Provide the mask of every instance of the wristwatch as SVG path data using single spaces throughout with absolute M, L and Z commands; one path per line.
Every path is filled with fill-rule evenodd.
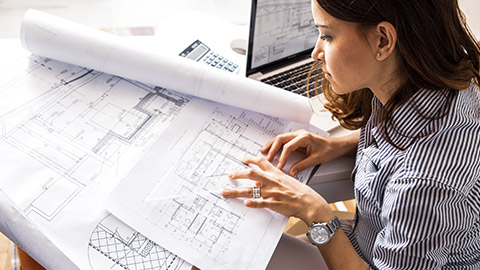
M 311 227 L 310 227 L 308 231 L 307 236 L 311 243 L 315 245 L 320 246 L 327 244 L 329 241 L 333 236 L 335 232 L 340 226 L 340 221 L 336 215 L 330 222 L 318 223 L 313 223 Z

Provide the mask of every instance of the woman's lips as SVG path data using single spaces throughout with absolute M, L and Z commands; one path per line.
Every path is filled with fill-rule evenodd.
M 326 74 L 327 74 L 331 76 L 332 75 L 323 68 L 322 69 L 323 73 Z
M 324 72 L 325 78 L 327 78 L 327 79 L 332 77 L 331 74 L 325 71 Z

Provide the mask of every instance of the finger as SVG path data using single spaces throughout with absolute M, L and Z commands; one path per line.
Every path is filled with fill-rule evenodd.
M 292 165 L 289 171 L 289 175 L 292 176 L 294 176 L 300 172 L 310 167 L 317 165 L 317 164 L 316 160 L 312 157 L 308 157 L 305 159 L 301 160 L 297 162 Z
M 275 209 L 278 204 L 279 203 L 270 199 L 262 199 L 258 200 L 254 199 L 248 199 L 244 201 L 244 205 L 250 208 L 269 208 L 273 210 Z
M 244 197 L 248 198 L 249 197 L 253 197 L 253 189 L 251 186 L 250 188 L 234 189 L 229 188 L 225 188 L 221 193 L 223 197 L 228 198 L 240 197 Z M 260 182 L 255 182 L 255 187 L 260 187 L 260 197 L 262 197 L 263 193 L 266 193 L 261 189 L 264 185 Z
M 268 206 L 268 204 L 266 200 L 257 200 L 249 199 L 244 201 L 244 205 L 250 208 L 267 208 Z
M 242 197 L 246 198 L 253 197 L 253 189 L 251 188 L 246 188 L 242 189 L 224 189 L 221 194 L 222 194 L 223 197 L 228 198 L 237 198 Z
M 261 170 L 265 171 L 275 168 L 271 162 L 266 158 L 262 156 L 250 156 L 241 161 L 245 164 L 253 164 L 258 166 Z
M 268 153 L 268 152 L 275 140 L 275 139 L 276 138 L 272 139 L 263 146 L 260 150 L 262 154 L 264 154 Z
M 248 169 L 239 170 L 231 172 L 228 175 L 229 178 L 233 180 L 236 179 L 248 179 L 256 181 L 263 183 L 266 179 L 265 175 L 263 171 L 252 168 L 248 168 Z
M 275 155 L 282 149 L 284 142 L 277 139 L 272 143 L 272 144 L 266 156 L 266 157 L 270 162 L 274 160 Z
M 280 151 L 284 144 L 296 137 L 299 132 L 301 132 L 301 130 L 297 131 L 283 134 L 277 136 L 267 144 L 269 147 L 267 157 L 268 161 L 272 161 L 276 154 Z M 264 153 L 268 151 L 265 151 L 261 153 Z
M 281 152 L 277 166 L 277 168 L 282 169 L 286 165 L 287 161 L 290 156 L 292 152 L 304 147 L 305 147 L 305 142 L 303 137 L 301 137 L 297 136 L 297 137 L 293 139 L 284 145 L 282 152 Z

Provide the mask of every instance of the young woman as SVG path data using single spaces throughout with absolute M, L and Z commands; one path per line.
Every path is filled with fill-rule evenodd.
M 480 82 L 480 49 L 467 27 L 456 0 L 427 0 L 409 1 L 387 0 L 314 0 L 312 4 L 313 17 L 321 35 L 311 56 L 321 64 L 324 74 L 322 89 L 329 102 L 326 106 L 345 128 L 362 130 L 343 138 L 324 138 L 302 131 L 277 136 L 261 150 L 267 157 L 248 157 L 243 163 L 256 165 L 261 169 L 250 169 L 232 172 L 231 179 L 248 178 L 256 182 L 256 188 L 224 190 L 223 197 L 252 197 L 260 192 L 262 200 L 246 199 L 245 206 L 253 208 L 268 208 L 288 216 L 296 216 L 310 226 L 309 238 L 318 248 L 330 269 L 437 269 L 441 268 L 480 269 L 480 95 L 478 87 Z M 357 211 L 353 224 L 337 228 L 338 222 L 325 200 L 312 189 L 280 171 L 291 152 L 303 150 L 307 156 L 288 170 L 292 176 L 305 168 L 345 155 L 356 155 L 356 164 L 353 173 Z M 278 152 L 281 159 L 276 167 L 271 162 Z

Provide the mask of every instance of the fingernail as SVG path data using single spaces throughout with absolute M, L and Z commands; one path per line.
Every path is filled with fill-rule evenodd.
M 245 200 L 244 203 L 245 206 L 251 206 L 252 204 L 253 203 L 249 200 Z
M 221 194 L 222 194 L 223 197 L 225 197 L 229 195 L 230 193 L 230 191 L 228 190 L 223 190 Z
M 228 173 L 228 177 L 231 178 L 233 178 L 233 173 Z
M 292 171 L 292 175 L 294 176 L 297 175 L 298 171 L 297 170 L 293 170 L 295 171 Z

